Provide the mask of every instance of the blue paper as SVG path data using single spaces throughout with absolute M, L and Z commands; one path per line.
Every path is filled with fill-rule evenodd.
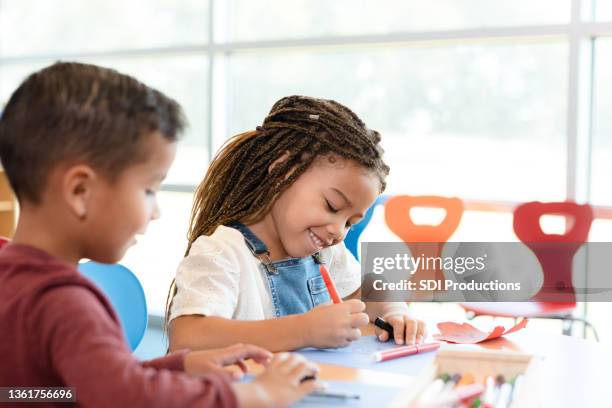
M 377 340 L 375 336 L 362 336 L 361 338 L 353 342 L 345 348 L 331 349 L 317 349 L 309 348 L 296 351 L 315 363 L 330 364 L 359 369 L 365 369 L 381 371 L 398 374 L 411 375 L 417 375 L 426 367 L 431 364 L 437 352 L 427 352 L 409 356 L 394 359 L 382 362 L 375 362 L 373 358 L 373 353 L 379 351 L 386 350 L 398 347 L 394 342 L 381 342 Z

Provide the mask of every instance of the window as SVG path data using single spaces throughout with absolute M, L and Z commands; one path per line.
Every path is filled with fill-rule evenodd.
M 480 45 L 422 48 L 404 46 L 314 51 L 236 54 L 229 57 L 230 133 L 234 134 L 253 128 L 261 122 L 274 102 L 284 95 L 303 94 L 335 99 L 352 108 L 371 127 L 380 131 L 391 171 L 388 186 L 388 193 L 432 194 L 456 196 L 463 198 L 499 200 L 562 200 L 565 194 L 565 125 L 567 70 L 567 43 L 541 43 Z
M 218 35 L 232 41 L 276 40 L 280 39 L 335 36 L 385 34 L 404 32 L 418 32 L 526 25 L 555 24 L 567 23 L 570 19 L 570 0 L 542 0 L 535 2 L 528 0 L 511 1 L 495 0 L 439 0 L 435 2 L 428 2 L 420 0 L 385 0 L 376 2 L 365 0 L 336 0 L 332 2 L 324 0 L 295 0 L 290 2 L 275 0 L 233 0 L 220 4 L 226 3 L 227 26 L 218 30 Z
M 595 43 L 594 90 L 592 146 L 591 151 L 591 203 L 612 206 L 612 186 L 610 182 L 610 176 L 612 172 L 612 164 L 609 159 L 612 155 L 612 92 L 608 89 L 612 81 L 612 38 L 598 38 Z
M 171 2 L 160 0 L 136 0 L 132 1 L 108 0 L 90 0 L 86 3 L 76 0 L 45 1 L 41 0 L 1 0 L 0 5 L 0 47 L 3 57 L 31 57 L 35 55 L 49 55 L 58 56 L 107 51 L 198 45 L 208 42 L 208 14 L 209 6 L 207 0 L 178 0 Z
M 606 0 L 594 0 L 595 4 L 595 9 L 596 17 L 598 21 L 605 21 L 607 22 L 612 21 L 612 3 Z
M 163 316 L 166 298 L 168 290 L 176 272 L 177 265 L 183 257 L 187 246 L 187 238 L 188 224 L 191 207 L 191 203 L 193 195 L 189 193 L 162 192 L 158 194 L 158 202 L 162 217 L 150 223 L 146 234 L 136 237 L 138 243 L 129 249 L 122 262 L 136 274 L 143 285 L 147 299 L 149 314 Z
M 452 240 L 516 241 L 512 228 L 512 208 L 522 201 L 584 200 L 599 206 L 590 239 L 609 240 L 612 235 L 612 189 L 608 180 L 612 150 L 612 65 L 612 2 L 603 0 L 441 0 L 434 2 L 419 0 L 291 0 L 206 0 L 148 1 L 91 0 L 86 4 L 73 0 L 0 0 L 0 107 L 26 75 L 59 59 L 85 61 L 120 69 L 176 98 L 184 106 L 190 125 L 159 198 L 162 215 L 123 259 L 143 280 L 152 313 L 161 314 L 168 285 L 184 252 L 193 190 L 201 180 L 213 153 L 229 136 L 258 126 L 276 100 L 292 93 L 336 99 L 353 109 L 369 126 L 381 132 L 391 170 L 388 194 L 430 194 L 461 197 L 466 203 L 466 212 Z M 391 239 L 379 208 L 362 239 Z M 585 310 L 600 328 L 610 305 L 588 303 Z M 590 161 L 571 160 L 575 144 L 590 146 Z M 611 342 L 612 332 L 603 332 L 601 338 Z M 587 121 L 577 124 L 585 110 Z
M 190 185 L 197 184 L 203 177 L 208 162 L 209 154 L 207 145 L 209 117 L 208 100 L 208 57 L 204 55 L 160 55 L 114 58 L 85 58 L 84 62 L 115 68 L 121 72 L 134 76 L 148 85 L 158 89 L 179 102 L 183 108 L 189 123 L 184 136 L 178 146 L 176 159 L 171 168 L 165 183 L 169 184 Z

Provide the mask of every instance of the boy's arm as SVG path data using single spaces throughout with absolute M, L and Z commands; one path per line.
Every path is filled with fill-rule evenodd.
M 184 349 L 166 355 L 161 357 L 146 361 L 142 362 L 143 367 L 151 367 L 159 369 L 166 369 L 176 371 L 184 371 L 184 360 L 189 351 L 190 350 Z
M 196 406 L 201 407 L 234 407 L 238 404 L 228 375 L 211 375 L 195 378 L 170 369 L 183 370 L 184 354 L 179 354 L 149 363 L 141 363 L 132 355 L 125 342 L 120 328 L 94 294 L 86 288 L 76 286 L 53 288 L 41 295 L 31 314 L 32 340 L 36 345 L 32 350 L 43 350 L 43 358 L 63 380 L 61 386 L 74 387 L 78 403 L 84 406 L 107 407 L 115 408 L 119 406 L 144 407 Z M 153 368 L 163 366 L 171 369 Z

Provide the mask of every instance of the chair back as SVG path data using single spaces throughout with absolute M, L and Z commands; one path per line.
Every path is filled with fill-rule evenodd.
M 572 281 L 572 267 L 574 255 L 587 239 L 593 219 L 593 212 L 591 206 L 587 204 L 581 205 L 569 202 L 528 202 L 517 207 L 514 212 L 513 227 L 517 236 L 536 256 L 542 268 L 544 277 L 542 287 L 534 297 L 535 301 L 564 302 L 575 302 L 575 291 Z M 540 220 L 543 215 L 561 215 L 566 217 L 568 226 L 565 234 L 547 234 L 542 231 Z
M 358 260 L 360 259 L 359 254 L 359 238 L 367 226 L 370 222 L 374 212 L 376 206 L 380 205 L 385 203 L 389 196 L 381 195 L 376 200 L 374 203 L 366 212 L 363 219 L 358 223 L 352 226 L 349 231 L 345 237 L 344 242 L 347 248 L 354 256 Z
M 444 243 L 450 238 L 457 228 L 461 220 L 464 209 L 462 201 L 458 198 L 435 196 L 418 196 L 400 195 L 389 198 L 385 204 L 385 219 L 388 226 L 409 248 L 413 256 L 417 257 L 422 254 L 426 257 L 440 257 L 443 249 Z M 439 225 L 426 225 L 416 224 L 411 217 L 410 210 L 417 207 L 439 208 L 445 210 L 445 216 Z M 426 269 L 420 267 L 409 279 L 419 287 L 422 280 L 436 280 L 438 285 L 442 285 L 444 274 L 442 268 Z M 419 291 L 419 298 L 424 301 L 439 289 L 431 291 Z
M 85 263 L 79 264 L 79 269 L 81 273 L 94 282 L 109 299 L 118 315 L 129 345 L 132 351 L 136 349 L 143 337 L 147 327 L 148 319 L 146 300 L 144 291 L 138 279 L 129 269 L 122 265 L 118 264 L 104 264 L 91 261 Z

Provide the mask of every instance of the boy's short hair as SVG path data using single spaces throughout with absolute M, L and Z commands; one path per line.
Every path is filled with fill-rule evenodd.
M 33 203 L 39 203 L 50 171 L 59 164 L 83 162 L 102 172 L 112 183 L 126 167 L 145 159 L 146 150 L 144 140 L 153 132 L 157 132 L 170 141 L 176 141 L 185 126 L 185 120 L 180 105 L 172 99 L 131 77 L 110 69 L 87 64 L 59 62 L 30 75 L 12 95 L 0 117 L 0 159 L 13 189 L 19 200 L 25 199 Z

